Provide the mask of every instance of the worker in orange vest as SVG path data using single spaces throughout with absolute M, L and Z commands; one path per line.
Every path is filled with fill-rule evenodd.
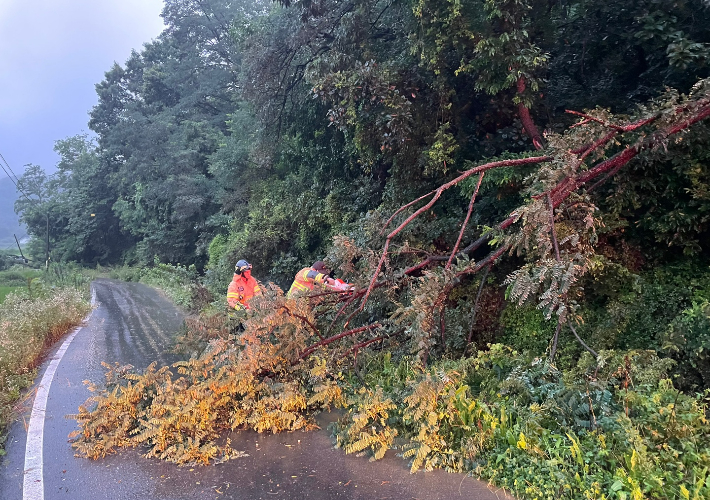
M 254 296 L 261 294 L 261 289 L 256 279 L 251 274 L 252 265 L 245 260 L 241 259 L 235 264 L 235 273 L 227 291 L 227 300 L 230 307 L 238 310 L 249 309 L 248 301 Z
M 304 268 L 297 273 L 293 282 L 287 294 L 287 298 L 291 298 L 295 295 L 313 290 L 316 284 L 320 285 L 325 288 L 336 291 L 345 291 L 351 289 L 350 285 L 345 284 L 341 284 L 336 280 L 329 277 L 330 271 L 323 261 L 317 261 L 310 267 Z

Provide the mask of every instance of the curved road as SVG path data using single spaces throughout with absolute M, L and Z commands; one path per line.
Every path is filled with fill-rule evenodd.
M 96 307 L 85 325 L 57 345 L 40 370 L 36 400 L 41 401 L 44 390 L 46 398 L 46 410 L 39 414 L 37 404 L 33 416 L 36 421 L 32 426 L 29 411 L 12 427 L 0 470 L 0 500 L 57 500 L 84 499 L 97 500 L 140 499 L 169 500 L 236 499 L 442 499 L 492 500 L 507 497 L 502 491 L 494 492 L 486 484 L 465 476 L 438 471 L 409 474 L 406 462 L 389 452 L 384 459 L 374 464 L 333 448 L 327 431 L 285 433 L 277 435 L 261 435 L 251 432 L 232 433 L 233 448 L 247 452 L 248 456 L 214 466 L 189 468 L 143 458 L 137 450 L 125 450 L 97 462 L 75 457 L 66 436 L 77 427 L 75 421 L 64 417 L 75 412 L 90 394 L 82 380 L 100 381 L 105 373 L 100 361 L 128 363 L 142 369 L 155 360 L 162 364 L 173 362 L 176 358 L 165 353 L 182 323 L 183 314 L 154 289 L 141 284 L 101 279 L 92 283 Z M 37 427 L 43 441 L 25 457 L 29 426 L 31 437 L 28 451 L 35 445 Z

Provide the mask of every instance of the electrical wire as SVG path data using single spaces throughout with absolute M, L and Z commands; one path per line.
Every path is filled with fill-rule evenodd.
M 0 157 L 12 174 L 15 180 L 15 181 L 19 182 L 19 178 L 17 176 L 11 168 L 6 160 L 2 154 L 0 154 Z
M 2 154 L 0 152 L 0 157 L 5 165 L 3 166 L 0 162 L 0 167 L 13 184 L 18 192 L 22 194 L 27 200 L 31 202 L 37 200 L 32 200 L 26 193 L 19 188 L 18 183 L 20 182 L 19 179 L 9 165 Z M 23 259 L 27 263 L 28 261 L 22 253 L 22 250 L 18 241 L 18 248 Z M 12 175 L 11 177 L 7 170 L 11 171 Z M 15 236 L 16 242 L 18 238 Z
M 1 163 L 0 167 L 6 175 L 14 185 L 17 191 L 23 195 L 28 201 L 37 201 L 31 199 L 26 193 L 19 188 L 18 184 L 19 180 L 12 170 L 2 154 L 0 154 L 0 158 L 1 158 L 5 165 L 4 167 Z M 12 172 L 13 178 L 8 172 L 8 168 Z M 5 166 L 7 167 L 6 170 Z

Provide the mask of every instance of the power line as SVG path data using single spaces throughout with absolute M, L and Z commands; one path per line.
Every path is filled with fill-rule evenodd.
M 11 181 L 15 186 L 17 191 L 21 193 L 28 201 L 33 202 L 38 202 L 41 200 L 33 200 L 19 188 L 18 184 L 19 180 L 12 170 L 7 162 L 0 153 L 0 156 L 7 167 L 7 169 L 1 163 L 0 166 L 6 175 Z M 46 234 L 46 260 L 45 269 L 48 270 L 50 257 L 49 236 L 49 211 L 47 211 L 46 216 L 47 225 Z M 8 169 L 10 170 L 17 180 L 17 182 L 11 177 L 7 170 Z
M 19 188 L 18 184 L 19 180 L 12 170 L 7 162 L 1 153 L 0 156 L 5 164 L 5 166 L 3 166 L 1 163 L 0 166 L 6 175 L 14 185 L 17 191 L 21 193 L 28 201 L 37 201 L 32 199 L 25 193 Z M 14 180 L 8 172 L 8 168 L 15 178 Z M 7 165 L 7 169 L 4 167 Z M 17 178 L 17 183 L 15 180 Z
M 19 179 L 9 165 L 2 154 L 0 154 L 0 157 L 10 171 L 17 182 L 19 182 Z

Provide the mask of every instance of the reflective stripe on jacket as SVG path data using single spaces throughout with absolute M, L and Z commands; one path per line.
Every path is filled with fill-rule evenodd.
M 287 294 L 287 297 L 291 297 L 297 293 L 301 293 L 313 290 L 315 284 L 325 285 L 327 275 L 321 273 L 309 267 L 301 270 L 297 273 L 293 282 Z
M 248 301 L 255 295 L 262 292 L 256 279 L 252 276 L 246 280 L 243 274 L 234 274 L 233 279 L 228 287 L 227 298 L 229 305 L 235 309 L 249 308 Z

